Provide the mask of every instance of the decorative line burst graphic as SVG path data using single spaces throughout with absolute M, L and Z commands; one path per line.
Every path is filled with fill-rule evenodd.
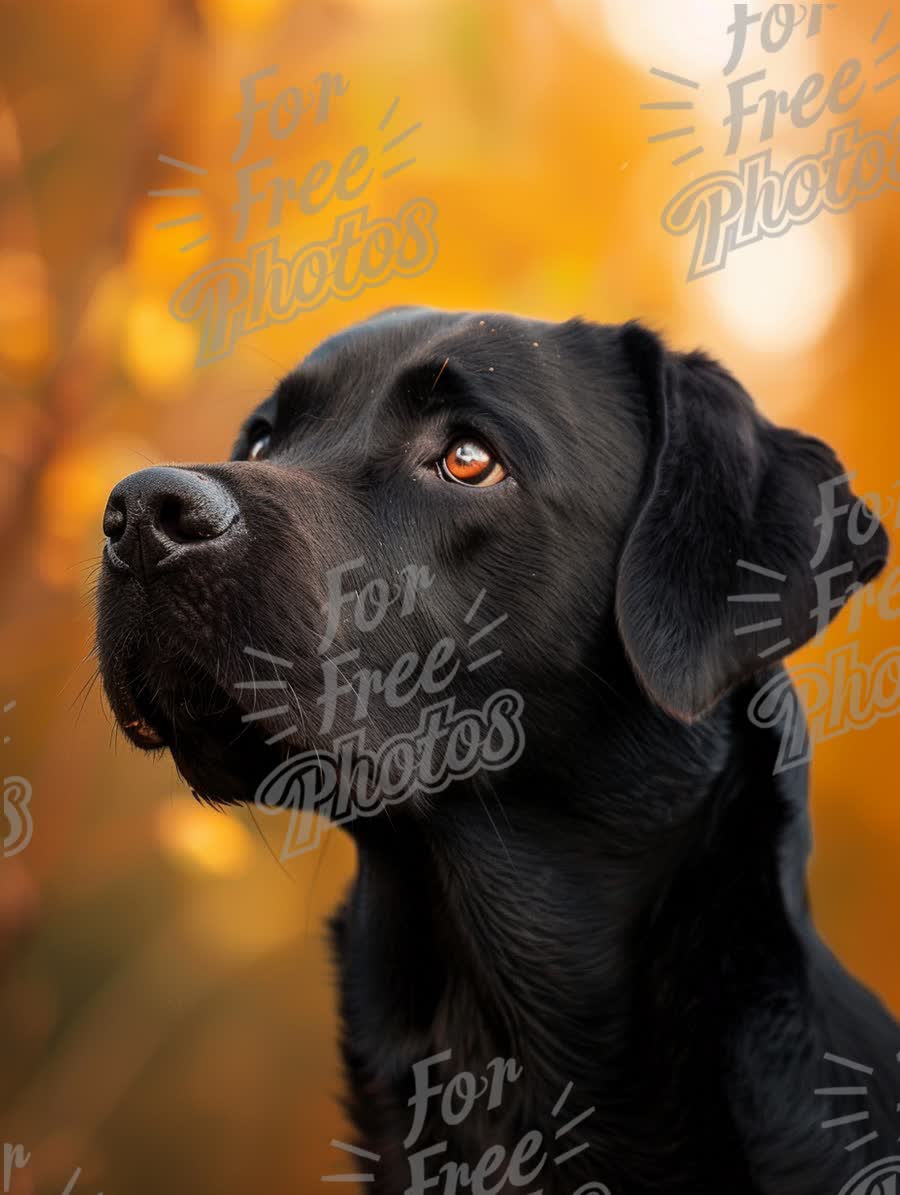
M 778 603 L 782 600 L 781 595 L 775 592 L 729 595 L 727 599 L 729 603 Z M 737 561 L 738 567 L 783 584 L 787 579 L 787 575 L 741 559 Z M 777 617 L 770 620 L 735 628 L 734 635 L 741 636 L 766 631 L 782 625 L 782 619 Z M 777 653 L 791 646 L 792 641 L 789 636 L 758 652 L 761 659 Z
M 421 121 L 409 127 L 386 143 L 381 150 L 382 155 L 386 154 L 423 126 Z M 387 112 L 378 126 L 379 132 L 384 132 L 392 119 L 401 98 L 397 96 L 392 102 Z M 416 163 L 416 157 L 404 160 L 381 173 L 385 179 Z
M 240 692 L 250 691 L 254 694 L 291 691 L 299 710 L 299 703 L 288 682 L 282 677 L 261 680 L 255 678 L 234 683 L 233 688 Z M 264 709 L 256 709 L 241 716 L 241 722 L 249 724 L 269 718 L 275 718 L 292 713 L 292 705 L 280 704 Z M 291 669 L 295 666 L 290 660 L 247 646 L 243 650 L 247 656 L 264 661 L 276 667 Z M 504 613 L 472 634 L 466 643 L 470 648 L 502 625 L 508 619 L 508 614 Z M 502 655 L 502 649 L 495 649 L 465 665 L 468 672 L 475 672 Z M 266 745 L 273 745 L 297 732 L 300 728 L 297 723 L 293 723 L 266 739 Z M 482 588 L 464 618 L 465 625 L 470 625 L 488 591 Z
M 173 187 L 149 190 L 146 195 L 155 198 L 195 198 L 203 195 L 200 187 Z M 159 232 L 201 223 L 204 215 L 198 211 L 186 215 L 166 220 L 154 225 Z M 158 154 L 158 161 L 168 166 L 199 176 L 207 176 L 208 169 L 165 154 Z M 385 157 L 423 127 L 420 121 L 411 125 L 385 142 L 380 151 L 381 156 Z M 404 159 L 381 170 L 381 178 L 388 179 L 416 163 L 417 159 L 413 156 Z M 386 132 L 396 112 L 400 99 L 398 95 L 392 102 L 378 125 L 378 132 L 382 134 Z M 206 232 L 180 246 L 180 251 L 186 253 L 209 241 L 212 233 Z
M 266 680 L 254 680 L 237 682 L 233 686 L 239 691 L 250 690 L 255 694 L 262 691 L 285 690 L 289 688 L 288 682 L 281 678 Z M 252 723 L 268 717 L 277 717 L 291 712 L 291 707 L 285 703 L 275 707 L 251 712 L 242 716 L 241 721 L 245 723 Z M 246 655 L 265 661 L 276 667 L 293 668 L 293 663 L 289 660 L 248 646 L 243 649 Z M 296 723 L 266 739 L 266 745 L 272 745 L 296 732 L 299 728 Z
M 202 193 L 199 188 L 168 188 L 149 191 L 148 195 L 152 197 L 199 197 Z M 208 173 L 206 169 L 187 163 L 166 155 L 160 154 L 157 159 L 163 163 L 191 173 L 203 176 Z M 156 225 L 157 230 L 166 230 L 170 228 L 202 221 L 202 214 L 194 213 L 186 216 L 165 221 Z M 188 243 L 179 247 L 182 252 L 187 252 L 210 240 L 211 234 L 207 233 Z
M 651 68 L 651 74 L 680 86 L 696 90 L 700 88 L 699 82 L 656 68 Z M 696 126 L 691 125 L 656 134 L 648 138 L 649 144 L 694 135 Z M 658 110 L 693 110 L 694 106 L 693 101 L 662 101 L 642 104 L 641 109 Z M 679 165 L 703 153 L 705 147 L 700 145 L 672 160 L 672 165 Z
M 321 1181 L 336 1183 L 352 1182 L 369 1183 L 375 1181 L 375 1173 L 350 1173 L 322 1176 Z M 360 1148 L 334 1139 L 331 1142 L 331 1146 L 361 1158 L 377 1162 L 381 1160 L 381 1155 Z
M 370 1183 L 375 1181 L 375 1174 L 371 1172 L 356 1172 L 321 1176 L 321 1181 L 331 1183 Z M 369 1161 L 379 1162 L 382 1155 L 336 1140 L 331 1140 L 332 1147 Z M 595 1107 L 591 1106 L 555 1131 L 553 1138 L 557 1141 L 565 1137 L 595 1112 Z M 552 1162 L 559 1167 L 590 1148 L 590 1143 L 586 1141 L 553 1157 Z M 573 1088 L 573 1083 L 569 1081 L 553 1108 L 551 1115 L 557 1121 Z M 587 1188 L 581 1188 L 582 1192 L 608 1195 L 608 1190 L 603 1184 L 588 1184 Z M 531 1195 L 541 1195 L 540 1190 L 535 1190 Z
M 16 707 L 17 703 L 14 699 L 6 703 L 3 707 L 3 713 L 5 714 L 11 712 Z M 4 746 L 12 741 L 9 735 L 5 735 L 3 739 Z
M 504 613 L 492 622 L 479 630 L 467 641 L 470 647 L 504 623 L 508 619 L 508 614 Z M 498 649 L 484 656 L 467 665 L 467 671 L 473 672 L 502 655 L 502 649 Z M 468 626 L 479 608 L 487 592 L 483 587 L 464 618 L 464 622 Z
M 888 8 L 872 37 L 872 45 L 877 44 L 890 21 L 892 16 L 892 10 Z M 900 42 L 897 42 L 874 60 L 874 66 L 879 67 L 889 60 L 900 48 Z M 879 93 L 900 81 L 900 71 L 873 86 L 874 93 Z
M 556 1141 L 565 1136 L 595 1112 L 596 1107 L 592 1106 L 558 1129 L 554 1134 Z M 556 1156 L 553 1160 L 556 1165 L 560 1165 L 583 1152 L 589 1148 L 589 1142 L 584 1142 L 580 1145 L 572 1148 L 560 1155 Z M 573 1088 L 573 1084 L 570 1080 L 552 1110 L 552 1115 L 554 1119 L 558 1118 Z
M 859 1085 L 817 1088 L 814 1094 L 825 1097 L 842 1097 L 863 1098 L 868 1096 L 868 1087 Z M 855 1124 L 862 1124 L 871 1118 L 868 1110 L 860 1110 L 824 1121 L 821 1126 L 823 1131 Z M 874 1075 L 874 1068 L 834 1054 L 826 1053 L 824 1057 L 825 1061 L 854 1073 L 869 1076 Z M 880 1135 L 877 1130 L 863 1135 L 844 1147 L 846 1152 L 853 1152 L 877 1139 Z M 900 1052 L 898 1052 L 896 1061 L 900 1061 Z M 900 1103 L 896 1108 L 900 1112 Z
M 651 101 L 640 105 L 643 110 L 678 112 L 694 110 L 694 103 L 688 100 Z M 698 81 L 654 67 L 650 69 L 649 74 L 681 87 L 697 91 L 702 87 Z M 696 127 L 691 124 L 650 135 L 647 139 L 648 143 L 653 144 L 696 135 Z M 892 20 L 893 10 L 889 8 L 881 18 L 871 38 L 871 45 L 876 48 Z M 894 65 L 892 60 L 900 49 L 900 41 L 872 59 L 874 68 L 882 68 L 886 62 Z M 672 160 L 672 166 L 679 166 L 704 153 L 705 147 L 701 143 Z M 900 82 L 900 71 L 872 85 L 876 95 Z

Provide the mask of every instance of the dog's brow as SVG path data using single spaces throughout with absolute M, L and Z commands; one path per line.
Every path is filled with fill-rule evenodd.
M 449 403 L 474 407 L 480 405 L 477 393 L 477 379 L 447 355 L 434 359 L 424 360 L 403 366 L 388 389 L 387 400 L 390 405 L 403 407 L 414 414 L 423 414 L 442 409 Z
M 272 396 L 277 405 L 296 404 L 300 405 L 308 401 L 313 397 L 315 386 L 315 379 L 309 372 L 305 373 L 295 370 L 280 381 Z
M 545 455 L 540 437 L 525 408 L 517 409 L 514 397 L 497 395 L 493 382 L 493 371 L 462 363 L 444 353 L 438 355 L 403 366 L 386 393 L 384 410 L 417 419 L 447 415 L 469 424 L 494 440 L 498 448 L 506 447 L 512 460 L 526 465 L 536 475 L 545 466 Z
M 277 407 L 277 390 L 250 413 L 244 420 L 241 425 L 240 432 L 244 433 L 258 421 L 264 419 L 270 422 L 274 420 L 275 414 Z
M 271 398 L 272 405 L 271 416 L 274 422 L 285 427 L 290 426 L 303 415 L 326 401 L 331 388 L 326 380 L 313 371 L 302 372 L 295 370 L 280 381 Z

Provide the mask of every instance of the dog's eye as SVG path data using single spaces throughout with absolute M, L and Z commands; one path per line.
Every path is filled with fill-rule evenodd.
M 506 478 L 507 472 L 503 466 L 483 443 L 473 439 L 460 439 L 453 444 L 438 463 L 439 474 L 446 480 L 476 487 L 486 487 L 494 485 Z
M 263 458 L 268 451 L 271 439 L 271 433 L 269 428 L 263 425 L 261 425 L 250 430 L 249 439 L 248 460 L 252 461 Z

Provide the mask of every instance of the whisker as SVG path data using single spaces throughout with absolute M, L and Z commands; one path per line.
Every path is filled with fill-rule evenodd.
M 448 355 L 443 362 L 436 376 L 432 385 L 431 390 L 433 392 L 450 359 Z
M 282 872 L 289 878 L 292 883 L 296 883 L 296 879 L 285 866 L 275 853 L 271 845 L 262 830 L 253 812 L 252 806 L 248 805 L 245 807 L 257 831 L 267 850 Z
M 332 835 L 327 835 L 319 851 L 315 869 L 312 877 L 307 895 L 307 914 L 304 929 L 304 938 L 309 939 L 310 925 L 312 917 L 312 897 L 328 850 L 332 839 Z M 378 1161 L 378 1155 L 367 1155 Z M 332 1141 L 333 1145 L 338 1143 Z
M 476 787 L 476 792 L 483 809 L 506 856 L 511 868 L 517 873 L 517 869 L 514 864 L 506 843 L 501 835 L 497 826 L 481 794 L 480 790 Z

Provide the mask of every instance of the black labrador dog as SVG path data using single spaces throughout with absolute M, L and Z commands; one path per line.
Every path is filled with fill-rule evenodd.
M 290 807 L 296 850 L 315 846 L 319 812 L 343 824 L 358 845 L 358 876 L 333 929 L 340 970 L 343 1040 L 357 1144 L 337 1145 L 336 1168 L 377 1192 L 482 1192 L 857 1195 L 895 1190 L 899 1030 L 879 1002 L 844 971 L 814 931 L 804 887 L 810 836 L 805 767 L 780 768 L 781 726 L 749 714 L 763 686 L 786 681 L 778 660 L 811 637 L 887 560 L 887 537 L 867 508 L 856 505 L 839 462 L 822 442 L 768 423 L 736 380 L 706 355 L 674 353 L 642 325 L 608 326 L 406 308 L 386 312 L 325 341 L 248 418 L 227 464 L 144 469 L 120 482 L 108 500 L 98 639 L 105 688 L 118 721 L 139 748 L 169 749 L 187 782 L 201 799 Z

